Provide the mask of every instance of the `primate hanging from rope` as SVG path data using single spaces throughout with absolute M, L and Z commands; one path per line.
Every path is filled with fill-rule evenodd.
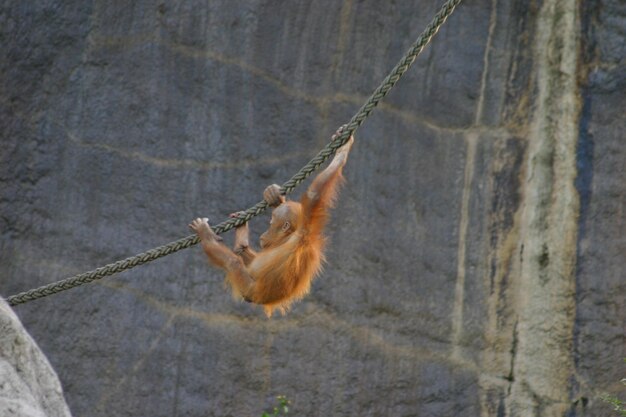
M 309 292 L 312 279 L 317 276 L 321 269 L 326 241 L 323 230 L 343 179 L 342 172 L 354 140 L 352 135 L 345 144 L 338 149 L 331 163 L 314 180 L 299 202 L 288 201 L 280 193 L 280 186 L 275 184 L 267 187 L 263 195 L 264 199 L 273 210 L 268 230 L 260 236 L 261 252 L 255 252 L 249 245 L 249 231 L 247 223 L 236 228 L 234 250 L 229 249 L 213 231 L 209 225 L 207 218 L 197 218 L 188 226 L 197 233 L 203 249 L 212 264 L 226 271 L 226 279 L 236 296 L 253 303 L 263 305 L 268 318 L 277 309 L 284 313 L 294 301 L 300 299 Z M 343 126 L 334 135 L 333 140 L 342 133 Z M 237 217 L 239 213 L 233 213 L 230 217 Z

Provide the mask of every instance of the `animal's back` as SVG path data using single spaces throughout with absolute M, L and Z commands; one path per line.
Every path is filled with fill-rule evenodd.
M 269 317 L 276 308 L 282 312 L 288 309 L 293 302 L 302 298 L 309 292 L 312 279 L 318 275 L 322 267 L 325 239 L 321 236 L 314 236 L 296 232 L 288 241 L 278 247 L 261 252 L 251 264 L 249 270 L 255 281 L 255 287 L 253 301 L 264 305 L 265 311 Z M 280 257 L 284 259 L 275 259 Z

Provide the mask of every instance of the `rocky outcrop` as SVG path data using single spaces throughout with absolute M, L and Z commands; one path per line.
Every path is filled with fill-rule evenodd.
M 0 415 L 4 417 L 69 417 L 70 413 L 64 399 L 60 383 L 57 376 L 44 355 L 22 325 L 11 309 L 4 301 L 0 298 Z

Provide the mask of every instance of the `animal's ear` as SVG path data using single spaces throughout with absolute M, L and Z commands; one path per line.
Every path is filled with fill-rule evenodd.
M 291 227 L 291 226 L 290 222 L 285 222 L 281 228 L 282 231 L 285 232 L 289 231 Z

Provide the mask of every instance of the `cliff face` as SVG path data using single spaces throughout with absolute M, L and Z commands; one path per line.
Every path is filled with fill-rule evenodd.
M 619 392 L 626 323 L 626 216 L 626 146 L 623 140 L 626 88 L 624 32 L 626 9 L 620 0 L 465 1 L 404 78 L 360 129 L 345 173 L 348 180 L 332 217 L 327 270 L 314 284 L 312 293 L 286 316 L 266 320 L 259 308 L 232 301 L 222 286 L 222 274 L 208 266 L 199 248 L 192 248 L 100 282 L 15 308 L 58 372 L 73 414 L 94 416 L 259 415 L 280 393 L 290 398 L 297 415 L 542 416 L 606 416 L 611 410 L 597 399 L 599 392 Z M 12 2 L 0 6 L 0 138 L 0 293 L 8 295 L 106 264 L 189 234 L 186 225 L 193 217 L 208 216 L 215 222 L 258 201 L 266 184 L 284 182 L 327 142 L 331 134 L 357 110 L 435 13 L 440 1 L 264 1 L 146 2 Z M 251 221 L 253 236 L 265 229 L 266 218 Z

